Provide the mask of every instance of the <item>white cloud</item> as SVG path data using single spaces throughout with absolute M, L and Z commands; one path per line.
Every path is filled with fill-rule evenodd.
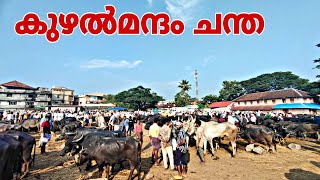
M 152 0 L 147 0 L 150 7 L 152 6 Z
M 138 60 L 139 61 L 129 62 L 125 60 L 119 61 L 115 61 L 99 59 L 93 59 L 95 60 L 91 60 L 81 65 L 81 68 L 87 69 L 104 68 L 134 68 L 138 66 L 138 65 L 142 63 L 142 61 Z
M 194 20 L 195 12 L 197 8 L 196 6 L 199 4 L 200 0 L 166 0 L 165 2 L 167 11 L 169 12 L 172 18 L 176 19 L 180 19 L 186 24 Z

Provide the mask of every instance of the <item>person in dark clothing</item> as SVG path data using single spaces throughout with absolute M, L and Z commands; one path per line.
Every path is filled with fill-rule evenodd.
M 50 127 L 50 123 L 49 121 L 51 117 L 48 113 L 45 118 L 46 118 L 46 121 L 42 122 L 42 124 L 40 126 L 40 136 L 41 134 L 40 142 L 41 154 L 46 155 L 47 155 L 47 154 L 45 150 L 46 144 L 50 141 L 51 137 Z
M 135 123 L 132 117 L 130 115 L 129 120 L 129 131 L 128 129 L 129 133 L 129 136 L 131 136 L 132 131 L 133 133 L 134 127 L 134 123 Z

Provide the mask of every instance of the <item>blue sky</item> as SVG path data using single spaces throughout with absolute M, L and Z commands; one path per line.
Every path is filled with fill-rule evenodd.
M 279 71 L 291 71 L 304 78 L 314 80 L 318 72 L 312 69 L 314 65 L 311 60 L 320 57 L 320 49 L 315 46 L 320 40 L 320 0 L 299 1 L 285 0 L 280 1 L 272 0 L 240 0 L 236 1 L 228 0 L 221 1 L 197 0 L 144 0 L 126 0 L 110 1 L 104 0 L 55 1 L 31 0 L 27 1 L 15 0 L 0 0 L 0 82 L 17 80 L 33 86 L 51 87 L 57 85 L 75 89 L 76 94 L 95 92 L 116 93 L 140 85 L 148 87 L 168 99 L 173 99 L 174 94 L 178 92 L 177 86 L 179 81 L 186 79 L 194 85 L 193 71 L 197 68 L 199 75 L 199 93 L 200 97 L 210 94 L 217 94 L 220 89 L 223 80 L 244 80 L 265 73 Z M 76 12 L 81 15 L 86 12 L 102 12 L 105 4 L 113 4 L 117 9 L 117 15 L 127 12 L 134 12 L 140 16 L 147 12 L 167 12 L 174 18 L 182 18 L 187 26 L 184 34 L 180 36 L 169 35 L 165 36 L 121 36 L 117 35 L 109 36 L 84 36 L 77 30 L 73 35 L 63 37 L 55 44 L 49 44 L 43 36 L 17 36 L 14 31 L 14 24 L 21 19 L 28 12 L 37 12 L 43 19 L 49 11 L 60 13 Z M 263 35 L 241 36 L 192 36 L 192 30 L 200 18 L 208 18 L 213 20 L 213 15 L 217 12 L 227 13 L 232 12 L 260 12 L 266 20 L 266 27 Z M 190 95 L 194 96 L 195 90 L 193 85 Z

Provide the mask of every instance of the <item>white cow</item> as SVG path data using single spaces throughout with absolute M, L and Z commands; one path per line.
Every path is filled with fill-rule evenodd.
M 207 141 L 209 141 L 212 151 L 213 155 L 214 154 L 214 150 L 212 141 L 214 138 L 223 137 L 227 137 L 230 141 L 232 148 L 232 156 L 236 156 L 236 140 L 238 129 L 235 125 L 228 122 L 222 123 L 218 123 L 213 121 L 207 122 L 201 121 L 201 127 L 203 128 L 204 148 L 204 152 L 206 152 L 206 147 Z M 195 123 L 196 119 L 195 118 L 191 118 L 189 122 L 185 123 L 186 125 L 185 129 L 187 129 L 186 132 L 190 135 L 192 135 L 196 130 Z

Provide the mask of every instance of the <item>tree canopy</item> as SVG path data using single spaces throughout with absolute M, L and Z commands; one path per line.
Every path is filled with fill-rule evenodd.
M 244 89 L 241 84 L 240 82 L 236 81 L 223 81 L 223 85 L 222 89 L 219 92 L 220 96 L 218 97 L 222 100 L 227 101 L 232 100 L 244 94 L 245 93 Z
M 178 87 L 180 88 L 182 93 L 189 91 L 191 88 L 191 84 L 190 86 L 189 81 L 185 80 L 183 80 L 180 82 L 179 83 Z
M 256 77 L 252 78 L 248 80 L 242 81 L 240 83 L 244 89 L 246 93 L 265 92 L 263 91 L 279 90 L 287 88 L 293 88 L 297 89 L 304 90 L 307 85 L 309 85 L 309 80 L 301 78 L 291 72 L 275 72 L 273 73 L 269 73 L 260 75 Z
M 320 58 L 317 59 L 316 60 L 315 58 L 314 63 L 316 63 L 316 67 L 314 68 L 319 69 L 320 69 Z M 318 44 L 315 46 L 320 47 L 320 44 Z M 317 78 L 320 78 L 320 75 L 317 75 Z
M 189 105 L 191 98 L 189 94 L 187 93 L 191 88 L 191 84 L 190 86 L 189 81 L 185 80 L 181 80 L 183 81 L 179 82 L 178 88 L 180 88 L 180 92 L 175 95 L 175 105 L 179 107 L 183 107 Z
M 205 105 L 210 104 L 214 102 L 222 101 L 221 100 L 217 95 L 213 95 L 211 94 L 209 95 L 208 95 L 202 98 L 201 104 Z
M 143 109 L 152 108 L 160 101 L 164 101 L 163 97 L 159 96 L 154 92 L 152 92 L 150 88 L 145 88 L 141 86 L 137 86 L 139 87 L 128 89 L 130 90 L 120 92 L 113 97 L 114 101 L 117 106 L 121 106 L 125 107 L 129 109 L 133 109 L 137 110 L 138 109 Z

